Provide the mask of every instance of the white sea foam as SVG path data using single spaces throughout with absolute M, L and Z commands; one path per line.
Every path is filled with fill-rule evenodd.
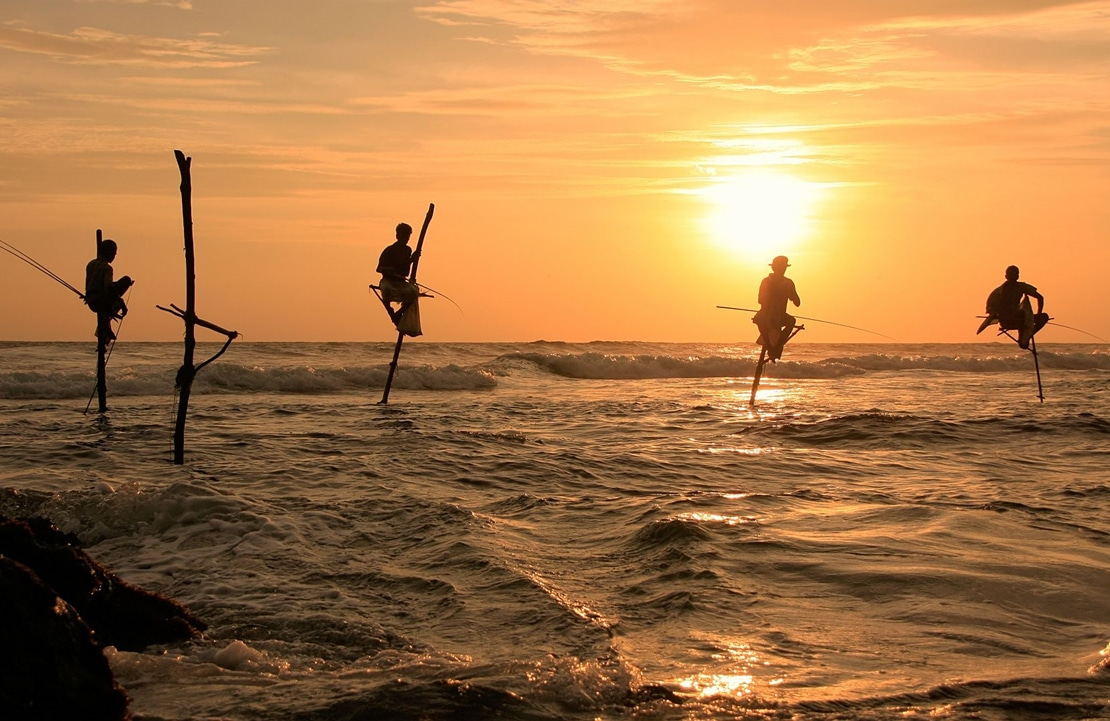
M 588 348 L 577 352 L 538 352 L 532 349 L 496 354 L 501 346 L 472 345 L 462 355 L 474 362 L 401 362 L 393 382 L 397 389 L 432 391 L 468 391 L 493 389 L 499 380 L 543 376 L 582 380 L 622 380 L 749 377 L 754 373 L 756 357 L 752 351 L 737 352 L 734 347 L 679 346 L 653 345 L 651 351 L 673 351 L 635 354 L 593 351 L 601 343 L 575 346 L 544 343 L 545 348 Z M 198 393 L 253 393 L 312 394 L 358 392 L 383 388 L 389 371 L 387 362 L 368 364 L 369 350 L 361 356 L 349 350 L 321 354 L 304 363 L 314 345 L 294 346 L 284 355 L 271 344 L 240 344 L 235 355 L 221 359 L 198 374 L 193 389 Z M 802 346 L 764 370 L 768 378 L 829 379 L 883 372 L 931 371 L 953 373 L 998 373 L 1019 371 L 1029 366 L 1029 355 L 1008 346 L 990 345 L 956 347 L 957 352 L 905 352 L 918 347 L 891 346 L 883 352 L 839 353 L 837 347 Z M 38 358 L 32 366 L 0 369 L 0 399 L 22 400 L 88 398 L 96 380 L 86 358 L 79 369 L 71 356 L 59 362 Z M 172 395 L 176 370 L 174 345 L 146 343 L 141 358 L 129 358 L 122 349 L 108 371 L 112 395 L 121 396 Z M 1070 346 L 1068 350 L 1052 350 L 1042 349 L 1039 362 L 1045 370 L 1110 371 L 1110 354 L 1105 347 Z M 410 349 L 415 358 L 439 361 L 451 359 L 449 351 L 425 345 Z M 612 344 L 616 349 L 630 350 L 627 344 Z

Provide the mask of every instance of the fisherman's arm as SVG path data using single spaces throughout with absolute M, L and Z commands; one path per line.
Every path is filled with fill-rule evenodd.
M 1027 294 L 1031 297 L 1036 299 L 1037 303 L 1037 308 L 1036 313 L 1043 313 L 1044 299 L 1042 295 L 1034 289 L 1031 288 Z

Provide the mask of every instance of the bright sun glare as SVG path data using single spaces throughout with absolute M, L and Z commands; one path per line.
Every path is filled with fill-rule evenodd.
M 819 185 L 784 173 L 761 171 L 717 180 L 700 193 L 710 206 L 704 220 L 709 237 L 719 245 L 752 261 L 766 263 L 776 254 L 789 254 L 806 240 L 812 229 L 812 213 L 821 193 Z

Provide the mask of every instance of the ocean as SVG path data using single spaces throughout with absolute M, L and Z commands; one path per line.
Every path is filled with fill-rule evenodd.
M 200 372 L 190 401 L 184 466 L 173 465 L 174 375 L 181 361 L 181 344 L 119 342 L 108 365 L 108 415 L 83 414 L 94 385 L 94 344 L 0 342 L 0 514 L 42 515 L 79 537 L 90 555 L 129 582 L 179 600 L 210 626 L 199 642 L 106 654 L 138 720 L 348 721 L 378 719 L 1090 719 L 1110 716 L 1110 345 L 1041 344 L 1042 402 L 1031 356 L 1010 342 L 952 345 L 790 343 L 782 362 L 768 367 L 754 408 L 748 404 L 756 346 L 633 342 L 465 344 L 406 341 L 388 405 L 379 404 L 393 343 L 233 343 L 227 354 Z M 201 344 L 198 362 L 220 346 Z

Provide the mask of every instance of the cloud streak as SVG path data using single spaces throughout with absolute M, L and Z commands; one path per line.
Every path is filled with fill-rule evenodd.
M 514 44 L 535 53 L 587 57 L 621 73 L 666 77 L 679 82 L 737 91 L 770 90 L 784 93 L 844 91 L 902 83 L 919 71 L 918 84 L 930 77 L 950 82 L 975 63 L 986 66 L 1004 44 L 1011 44 L 1010 56 L 1032 56 L 1043 68 L 1066 69 L 1082 59 L 1093 64 L 1104 62 L 1110 52 L 1110 2 L 1026 2 L 940 3 L 923 0 L 882 4 L 855 2 L 828 4 L 790 0 L 759 8 L 720 0 L 577 2 L 571 0 L 555 3 L 530 0 L 443 0 L 416 9 L 434 22 L 486 29 L 486 41 Z
M 182 10 L 193 10 L 193 4 L 187 0 L 74 0 L 79 4 L 138 5 L 150 5 L 166 7 L 170 7 Z
M 274 48 L 262 46 L 237 45 L 202 37 L 180 39 L 120 33 L 93 27 L 80 27 L 68 33 L 51 33 L 7 24 L 0 27 L 0 48 L 16 52 L 46 55 L 59 62 L 99 65 L 120 65 L 165 68 L 230 68 L 247 66 L 256 63 L 260 57 L 272 53 Z

